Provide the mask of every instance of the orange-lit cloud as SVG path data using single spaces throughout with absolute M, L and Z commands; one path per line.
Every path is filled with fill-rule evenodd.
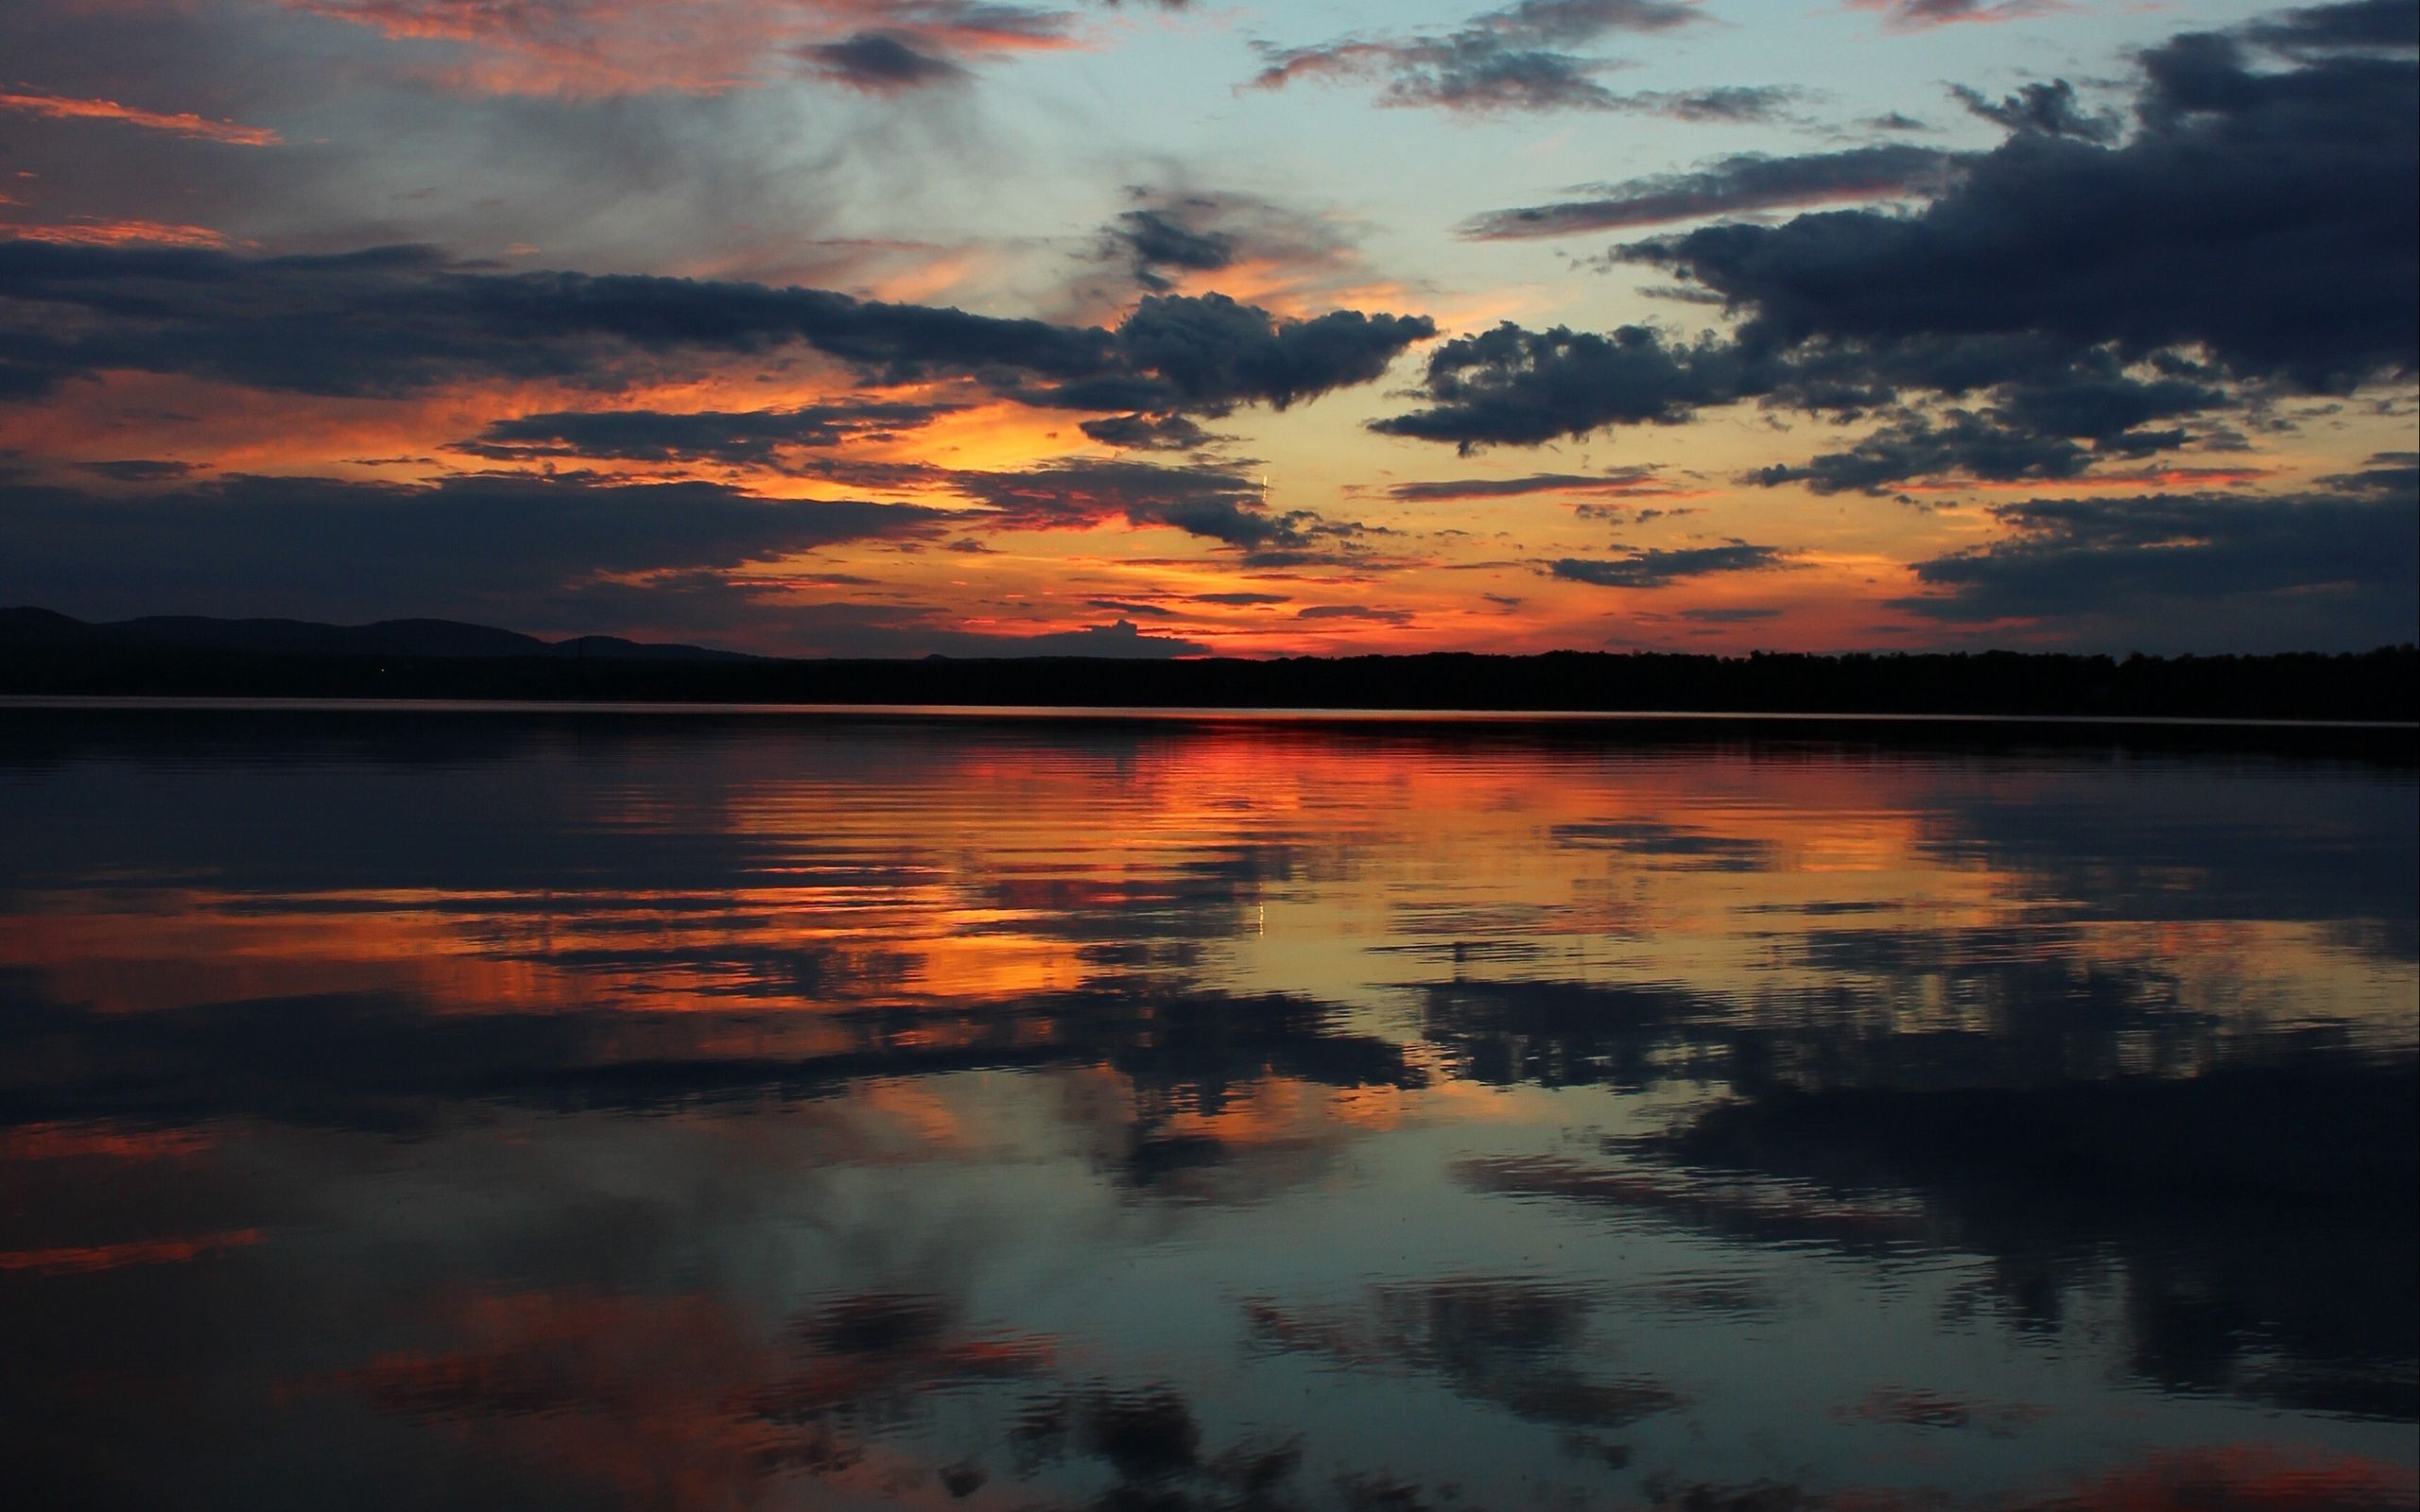
M 1896 32 L 1915 32 L 1951 25 L 2004 23 L 2067 11 L 2075 8 L 2065 0 L 1847 0 L 1849 9 L 1880 13 L 1886 29 Z
M 34 1160 L 96 1159 L 140 1160 L 182 1160 L 210 1151 L 216 1142 L 209 1134 L 197 1130 L 139 1127 L 105 1123 L 60 1123 L 29 1125 L 0 1134 L 0 1160 Z
M 214 121 L 190 112 L 164 113 L 128 106 L 112 100 L 21 94 L 0 94 L 0 110 L 52 119 L 103 119 L 190 138 L 232 145 L 256 146 L 277 145 L 283 140 L 272 130 L 227 121 Z
M 61 224 L 0 226 L 0 231 L 20 239 L 64 245 L 113 246 L 130 244 L 217 249 L 229 246 L 229 237 L 208 227 L 131 219 L 78 218 Z
M 1892 491 L 1914 494 L 1987 492 L 2070 492 L 2124 491 L 2150 489 L 2229 488 L 2256 482 L 2273 475 L 2273 469 L 2248 466 L 2223 467 L 2197 467 L 2174 466 L 2087 474 L 2048 482 L 2040 478 L 1995 480 L 1967 479 L 1893 483 Z
M 39 1275 L 74 1275 L 126 1267 L 179 1263 L 261 1243 L 264 1236 L 256 1229 L 239 1229 L 196 1236 L 82 1246 L 66 1246 L 0 1251 L 0 1272 L 22 1271 Z
M 1653 469 L 1634 468 L 1603 474 L 1538 473 L 1507 478 L 1471 478 L 1409 481 L 1389 486 L 1383 490 L 1391 499 L 1411 503 L 1462 502 L 1546 494 L 1599 497 L 1703 498 L 1716 496 L 1714 490 L 1678 488 L 1660 480 Z
M 940 65 L 1078 45 L 1062 14 L 954 0 L 696 0 L 675 6 L 625 0 L 280 0 L 292 9 L 373 28 L 392 40 L 451 44 L 458 52 L 432 71 L 441 83 L 478 93 L 580 97 L 658 93 L 716 94 L 820 71 L 817 50 L 872 44 L 904 51 Z

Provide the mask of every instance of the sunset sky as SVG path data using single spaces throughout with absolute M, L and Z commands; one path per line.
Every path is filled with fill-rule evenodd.
M 2394 0 L 2290 9 L 2227 0 L 18 0 L 0 10 L 0 598 L 100 620 L 153 613 L 468 619 L 549 636 L 604 632 L 794 655 L 1198 654 L 1596 648 L 2340 650 L 2413 640 L 2420 605 L 2420 4 Z

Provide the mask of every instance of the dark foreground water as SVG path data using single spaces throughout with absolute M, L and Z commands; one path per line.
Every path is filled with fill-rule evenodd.
M 2415 1062 L 2420 829 L 2410 761 L 2096 744 L 1927 746 L 1900 734 L 946 723 L 542 714 L 73 713 L 0 709 L 0 1463 L 13 1504 L 183 1507 L 1753 1508 L 1756 1509 L 2411 1507 L 2416 1501 Z

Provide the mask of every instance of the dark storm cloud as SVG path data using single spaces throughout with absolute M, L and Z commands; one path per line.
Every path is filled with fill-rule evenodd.
M 1165 293 L 1172 284 L 1161 270 L 1215 271 L 1231 266 L 1236 256 L 1236 237 L 1231 232 L 1186 224 L 1176 210 L 1148 208 L 1120 213 L 1107 234 L 1114 247 L 1131 259 L 1135 279 L 1145 287 Z
M 1196 536 L 1251 551 L 1308 549 L 1311 541 L 1304 527 L 1318 519 L 1305 510 L 1272 516 L 1238 502 L 1208 499 L 1170 504 L 1159 516 L 1160 521 Z
M 1359 605 L 1322 605 L 1304 608 L 1296 612 L 1295 618 L 1299 620 L 1345 620 L 1399 625 L 1410 623 L 1414 616 L 1411 611 Z
M 1135 528 L 1167 526 L 1238 551 L 1249 563 L 1263 565 L 1356 555 L 1365 527 L 1304 510 L 1270 512 L 1259 479 L 1220 464 L 1160 465 L 1140 460 L 1067 457 L 1015 471 L 953 470 L 929 464 L 854 463 L 780 455 L 786 446 L 816 445 L 827 427 L 845 438 L 857 426 L 886 427 L 935 413 L 933 406 L 869 404 L 759 414 L 662 414 L 645 411 L 552 414 L 496 423 L 478 441 L 458 448 L 513 460 L 580 458 L 716 462 L 773 467 L 784 472 L 879 488 L 949 492 L 989 507 L 954 513 L 925 508 L 903 509 L 896 518 L 923 521 L 935 535 L 942 524 L 974 532 L 1080 530 L 1120 521 Z M 946 549 L 973 552 L 988 549 L 972 538 L 952 541 Z M 496 480 L 507 485 L 529 480 L 516 476 Z M 1156 423 L 1188 426 L 1181 418 Z
M 797 55 L 812 74 L 869 94 L 893 95 L 932 86 L 964 81 L 970 76 L 962 66 L 945 58 L 920 51 L 900 37 L 884 32 L 862 32 L 838 42 L 802 46 Z
M 2113 442 L 2152 421 L 2189 416 L 2225 404 L 2230 397 L 2221 387 L 2172 373 L 2154 373 L 2139 379 L 2126 375 L 2106 352 L 2094 352 L 2064 370 L 2010 383 L 2001 388 L 1993 413 L 2012 425 L 2042 434 Z
M 1652 469 L 1634 469 L 1608 474 L 1537 473 L 1514 478 L 1426 480 L 1395 484 L 1387 490 L 1388 497 L 1406 502 L 1436 502 L 1522 496 L 1547 492 L 1599 494 L 1662 493 L 1671 491 L 1659 483 Z
M 2319 57 L 2280 72 L 2256 71 L 2232 38 L 2189 33 L 2146 53 L 2136 136 L 2116 147 L 2026 130 L 1969 163 L 1957 183 L 1912 218 L 1858 211 L 1802 216 L 1780 227 L 1718 226 L 1623 249 L 1625 257 L 1692 277 L 1749 315 L 1742 339 L 1775 346 L 1821 338 L 1882 343 L 1927 335 L 2034 333 L 2133 354 L 2198 347 L 2236 373 L 2328 390 L 2412 366 L 2420 306 L 2420 81 L 2408 62 L 2360 56 Z
M 1719 224 L 1614 249 L 1615 259 L 1670 270 L 1744 317 L 1733 337 L 1689 343 L 1637 326 L 1605 335 L 1511 327 L 1448 342 L 1431 353 L 1423 388 L 1428 408 L 1375 422 L 1378 431 L 1474 446 L 1534 443 L 1612 425 L 1676 421 L 1702 408 L 1750 399 L 1851 419 L 1920 389 L 1951 398 L 1984 390 L 1986 421 L 2045 443 L 2086 438 L 2112 455 L 2139 455 L 2190 438 L 2134 429 L 2148 419 L 2256 403 L 2276 390 L 2339 392 L 2413 369 L 2420 349 L 2420 78 L 2408 60 L 2309 46 L 2274 69 L 2257 66 L 2240 36 L 2185 34 L 2143 54 L 2134 136 L 2116 146 L 2082 139 L 2071 104 L 2057 89 L 2006 102 L 2011 114 L 2040 117 L 1987 153 L 1930 159 L 1948 178 L 1920 214 L 1853 210 L 1804 215 L 1777 226 Z M 1686 213 L 1692 186 L 1718 196 L 1737 177 L 1717 173 L 1660 203 L 1644 194 L 1502 215 L 1474 224 L 1475 235 L 1539 234 L 1598 217 Z M 1886 163 L 1910 148 L 1871 148 L 1757 165 L 1755 172 L 1785 177 L 1813 164 Z M 2296 13 L 2294 35 L 2370 34 L 2333 10 Z
M 1199 449 L 1220 438 L 1184 416 L 1172 415 L 1157 417 L 1134 414 L 1080 421 L 1079 427 L 1088 437 L 1103 444 L 1128 450 L 1184 452 Z
M 168 481 L 188 476 L 198 470 L 195 465 L 184 461 L 158 459 L 119 459 L 75 463 L 78 470 L 117 482 L 133 483 L 153 483 Z
M 1148 296 L 1115 332 L 1116 348 L 1134 371 L 1152 374 L 1176 404 L 1120 407 L 1219 410 L 1255 400 L 1281 408 L 1334 389 L 1374 380 L 1408 347 L 1436 335 L 1429 318 L 1339 310 L 1306 319 L 1285 318 L 1217 293 L 1195 298 L 1170 295 Z
M 259 387 L 337 395 L 389 395 L 479 378 L 560 378 L 609 384 L 633 357 L 756 355 L 804 345 L 885 383 L 972 375 L 1005 387 L 1043 381 L 1028 397 L 1061 407 L 1167 411 L 1267 402 L 1280 406 L 1376 377 L 1404 348 L 1435 333 L 1427 318 L 1341 310 L 1306 319 L 1283 318 L 1220 296 L 1150 298 L 1115 332 L 852 298 L 833 291 L 723 281 L 567 272 L 498 273 L 415 246 L 336 254 L 260 258 L 189 249 L 89 247 L 0 241 L 0 391 L 38 392 L 69 378 L 115 369 L 187 374 Z
M 2076 477 L 2090 466 L 2094 455 L 2066 438 L 1997 424 L 1962 410 L 1951 410 L 1940 423 L 1918 415 L 1881 427 L 1843 452 L 1819 455 L 1802 466 L 1772 465 L 1751 475 L 1751 481 L 1769 487 L 1798 481 L 1819 495 L 1856 490 L 1879 494 L 1909 479 L 1957 476 L 1987 481 L 2060 480 Z
M 1167 294 L 1184 284 L 1201 287 L 1230 274 L 1284 295 L 1294 304 L 1308 303 L 1326 289 L 1343 293 L 1385 281 L 1370 266 L 1359 245 L 1362 229 L 1351 219 L 1234 189 L 1207 190 L 1143 184 L 1126 189 L 1128 205 L 1098 231 L 1088 261 L 1119 269 L 1121 277 L 1104 282 L 1082 277 L 1070 292 L 1082 306 L 1125 305 L 1138 294 Z
M 797 476 L 817 478 L 847 488 L 885 492 L 925 490 L 946 485 L 949 470 L 925 462 L 867 460 L 808 454 L 789 459 L 786 471 Z
M 0 244 L 0 361 L 54 379 L 111 369 L 179 372 L 267 388 L 342 395 L 389 394 L 475 377 L 598 377 L 618 352 L 762 353 L 796 342 L 891 378 L 1002 368 L 1057 377 L 1078 377 L 1115 367 L 1111 333 L 863 300 L 823 290 L 638 275 L 487 271 L 420 246 L 332 254 L 257 258 L 216 251 L 5 242 Z
M 1903 410 L 1845 451 L 1821 455 L 1798 466 L 1775 464 L 1751 475 L 1764 486 L 1801 481 L 1821 495 L 1855 489 L 1880 495 L 1896 484 L 1924 477 L 2001 481 L 2066 479 L 2083 475 L 2095 464 L 2114 458 L 2141 458 L 2201 438 L 2181 427 L 2144 429 L 2150 422 L 2194 416 L 2230 403 L 2226 391 L 2196 380 L 2166 375 L 2129 377 L 2107 352 L 2094 352 L 2068 369 L 2037 373 L 1996 387 L 1994 403 L 1977 411 L 1954 407 L 1930 416 Z M 1966 385 L 1959 369 L 1977 356 L 1952 348 L 1901 351 L 1879 376 L 1934 389 L 1962 390 Z M 1801 375 L 1791 396 L 1801 405 L 1828 408 L 1818 400 L 1859 396 L 1822 395 L 1823 380 Z M 1984 352 L 1982 360 L 1995 369 L 2021 360 L 2004 349 Z
M 2420 452 L 2384 452 L 2371 455 L 2366 468 L 2359 472 L 2323 476 L 2318 481 L 2323 487 L 2357 495 L 2420 499 Z
M 2420 539 L 2420 501 L 2404 492 L 2391 497 L 2187 495 L 2141 500 L 2041 499 L 1996 507 L 1992 513 L 2014 533 L 2010 540 L 1918 564 L 1918 576 L 1927 583 L 2001 587 L 2024 580 L 2042 588 L 2048 576 L 2118 575 L 2145 592 L 2159 593 L 2174 585 L 2196 591 L 2262 591 L 2330 584 L 2411 583 Z
M 1885 345 L 1826 340 L 1811 341 L 1775 354 L 1755 371 L 1756 394 L 1773 405 L 1824 415 L 1843 423 L 1914 403 L 1903 391 L 1965 402 L 1986 401 L 1989 413 L 2075 437 L 2103 440 L 2148 421 L 2243 403 L 2247 396 L 2208 367 L 2164 352 L 2132 362 L 2108 346 L 2082 347 L 2036 333 L 1979 335 L 1945 335 L 1907 338 Z
M 1958 158 L 1954 154 L 1901 145 L 1880 145 L 1831 152 L 1775 158 L 1760 154 L 1737 154 L 1690 173 L 1654 176 L 1609 185 L 1589 198 L 1489 213 L 1465 223 L 1460 233 L 1469 239 L 1491 240 L 1555 236 L 1830 201 L 1891 198 L 1940 187 Z
M 1876 433 L 1873 450 L 1911 458 L 1937 454 L 1944 466 L 1986 458 L 1995 445 L 2048 454 L 2076 452 L 2075 440 L 2093 442 L 2092 458 L 2138 457 L 2194 438 L 2183 429 L 2142 430 L 2147 421 L 2188 417 L 2238 402 L 2225 387 L 2150 368 L 2138 375 L 2109 349 L 2065 350 L 2058 343 L 2028 336 L 1912 338 L 1882 349 L 1824 340 L 1786 351 L 1703 335 L 1689 344 L 1649 327 L 1625 327 L 1604 335 L 1558 328 L 1536 334 L 1507 323 L 1492 332 L 1446 342 L 1431 353 L 1423 383 L 1432 409 L 1371 422 L 1380 433 L 1452 441 L 1465 454 L 1489 444 L 1532 444 L 1613 424 L 1678 423 L 1704 409 L 1750 400 L 1851 422 L 1891 409 L 1897 429 Z M 1992 401 L 1975 413 L 1951 409 L 1936 421 L 1900 405 L 1903 389 L 1956 397 L 1982 390 Z M 1920 466 L 1892 476 L 1923 475 Z
M 2420 500 L 2400 487 L 2394 491 L 2271 497 L 2237 494 L 2170 495 L 2134 499 L 2038 499 L 1996 507 L 1991 512 L 2010 533 L 1994 542 L 1914 564 L 1918 580 L 1934 593 L 1898 601 L 1901 607 L 1937 620 L 1962 622 L 2074 617 L 2121 609 L 2152 621 L 2170 605 L 2189 601 L 2205 615 L 2212 605 L 2227 606 L 2241 619 L 2311 607 L 2329 610 L 2347 645 L 2410 641 L 2420 606 Z
M 1262 502 L 1257 482 L 1229 468 L 1215 466 L 1161 466 L 1132 461 L 1069 458 L 1016 472 L 966 472 L 950 474 L 952 485 L 960 493 L 993 507 L 985 522 L 998 528 L 1047 530 L 1088 527 L 1117 517 L 1138 525 L 1168 523 L 1172 512 L 1204 520 L 1218 514 L 1257 512 Z
M 1349 39 L 1295 49 L 1257 43 L 1265 65 L 1253 85 L 1272 91 L 1303 78 L 1383 81 L 1379 103 L 1484 113 L 1522 111 L 1640 109 L 1704 117 L 1772 107 L 1782 93 L 1732 88 L 1685 95 L 1617 96 L 1596 81 L 1616 63 L 1567 50 L 1617 31 L 1654 31 L 1683 26 L 1704 18 L 1690 7 L 1668 0 L 1525 0 L 1480 15 L 1447 34 Z
M 2243 28 L 2243 35 L 2261 45 L 2288 53 L 2352 48 L 2411 50 L 2420 47 L 2420 9 L 2406 0 L 2357 0 L 2353 3 L 2292 9 L 2260 20 Z
M 1736 541 L 1719 546 L 1641 550 L 1618 559 L 1562 558 L 1551 564 L 1552 576 L 1611 588 L 1662 588 L 1684 579 L 1725 573 L 1769 569 L 1786 565 L 1789 557 L 1781 549 Z
M 474 439 L 456 444 L 451 450 L 491 458 L 515 460 L 568 457 L 773 466 L 784 450 L 800 447 L 829 447 L 922 427 L 948 410 L 946 405 L 870 402 L 758 412 L 575 411 L 530 415 L 492 422 Z
M 1775 381 L 1738 346 L 1706 337 L 1692 345 L 1669 341 L 1651 329 L 1631 325 L 1603 335 L 1559 327 L 1533 333 L 1506 322 L 1484 334 L 1449 340 L 1430 354 L 1423 382 L 1430 409 L 1371 422 L 1373 429 L 1385 434 L 1455 442 L 1463 452 L 1490 443 L 1533 444 L 1617 423 L 1679 423 L 1703 407 L 1724 404 L 1771 388 Z
M 2087 115 L 2078 109 L 2073 85 L 2064 78 L 2044 82 L 2027 83 L 2019 92 L 1995 102 L 1969 87 L 1952 86 L 1951 95 L 1972 114 L 2001 126 L 2012 132 L 2033 131 L 2055 136 L 2068 136 L 2099 144 L 2115 140 L 2122 124 L 2112 115 Z
M 849 541 L 931 538 L 953 517 L 942 510 L 853 501 L 773 501 L 711 483 L 625 484 L 585 477 L 469 476 L 420 487 L 305 478 L 236 477 L 137 497 L 24 485 L 0 488 L 0 560 L 8 561 L 10 592 L 78 613 L 249 612 L 269 596 L 285 611 L 354 621 L 372 613 L 463 612 L 486 604 L 510 604 L 601 575 L 731 568 Z
M 1118 519 L 1134 527 L 1168 526 L 1235 550 L 1245 565 L 1279 565 L 1354 557 L 1362 525 L 1329 520 L 1308 510 L 1269 512 L 1257 481 L 1231 468 L 1213 465 L 1158 466 L 1135 461 L 1069 458 L 1012 472 L 966 472 L 950 474 L 952 486 L 963 495 L 993 507 L 990 514 L 961 517 L 963 524 L 993 529 L 1029 530 L 1086 529 Z

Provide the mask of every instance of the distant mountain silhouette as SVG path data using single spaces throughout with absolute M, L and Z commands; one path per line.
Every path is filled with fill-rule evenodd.
M 95 624 L 37 607 L 0 610 L 0 645 L 232 652 L 256 656 L 380 657 L 449 660 L 547 657 L 628 661 L 735 662 L 756 660 L 744 654 L 683 644 L 637 643 L 613 636 L 585 636 L 554 643 L 492 627 L 437 619 L 398 619 L 351 627 L 285 619 L 223 619 L 200 616 L 155 616 Z
M 427 619 L 342 627 L 294 621 L 156 617 L 96 625 L 40 609 L 0 610 L 0 695 L 150 697 L 507 699 L 748 704 L 829 704 L 1339 710 L 1686 712 L 1737 714 L 1865 714 L 2413 722 L 2420 710 L 2420 650 L 2409 644 L 2359 653 L 2155 658 L 2036 652 L 1709 655 L 1560 651 L 1520 656 L 1453 652 L 1340 657 L 1141 659 L 1073 655 L 993 659 L 783 659 L 596 636 L 555 643 L 488 627 Z

